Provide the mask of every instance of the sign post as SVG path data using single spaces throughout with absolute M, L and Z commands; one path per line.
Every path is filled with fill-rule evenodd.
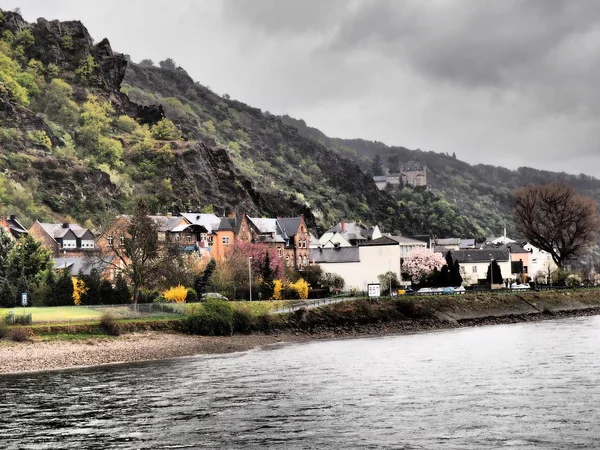
M 372 283 L 374 284 L 369 284 L 367 285 L 368 291 L 368 297 L 371 298 L 376 298 L 380 297 L 381 287 L 379 283 Z
M 28 304 L 28 296 L 27 292 L 23 292 L 21 295 L 21 303 L 23 307 L 26 307 Z

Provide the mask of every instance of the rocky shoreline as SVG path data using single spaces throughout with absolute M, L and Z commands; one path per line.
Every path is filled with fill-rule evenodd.
M 215 337 L 193 336 L 175 333 L 155 332 L 132 333 L 115 338 L 95 338 L 72 341 L 45 341 L 16 342 L 0 341 L 0 375 L 40 371 L 55 370 L 111 364 L 146 361 L 205 354 L 223 354 L 246 351 L 268 345 L 328 339 L 352 338 L 401 334 L 467 327 L 512 323 L 533 322 L 571 317 L 580 317 L 600 314 L 600 307 L 573 310 L 483 317 L 453 321 L 433 320 L 429 319 L 397 322 L 384 322 L 360 325 L 347 325 L 331 327 L 319 327 L 304 331 L 289 331 L 267 334 L 234 335 L 230 337 Z

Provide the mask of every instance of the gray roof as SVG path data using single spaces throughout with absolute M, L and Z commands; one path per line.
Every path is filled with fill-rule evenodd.
M 162 232 L 166 232 L 170 231 L 177 226 L 180 221 L 182 217 L 178 216 L 148 216 L 158 225 L 158 231 Z M 129 220 L 133 216 L 128 216 Z
M 397 242 L 398 244 L 403 245 L 414 245 L 416 244 L 427 245 L 427 242 L 422 241 L 402 236 L 387 236 L 391 239 Z
M 7 216 L 5 219 L 9 227 L 11 234 L 16 238 L 20 237 L 20 236 L 28 234 L 28 230 L 18 221 L 14 215 Z
M 207 229 L 208 234 L 216 231 L 229 230 L 233 230 L 228 218 L 224 217 L 219 217 L 214 214 L 198 213 L 185 213 L 180 214 L 193 224 L 200 225 Z
M 488 262 L 492 259 L 499 261 L 509 261 L 509 253 L 507 249 L 466 249 L 464 250 L 452 250 L 451 253 L 453 259 L 459 261 L 459 263 L 465 263 Z
M 40 225 L 48 235 L 54 239 L 63 238 L 70 232 L 76 237 L 81 239 L 82 238 L 87 237 L 90 239 L 94 239 L 94 234 L 89 230 L 77 224 L 68 223 L 64 224 L 48 223 L 39 223 Z
M 94 268 L 100 273 L 104 271 L 109 264 L 109 262 L 105 262 L 97 259 L 86 257 L 59 257 L 54 259 L 54 269 L 68 269 L 72 275 L 76 275 L 80 273 L 87 275 L 89 275 Z
M 298 216 L 299 217 L 283 218 L 278 218 L 277 223 L 283 235 L 288 239 L 297 234 L 301 223 L 302 217 Z
M 475 245 L 475 239 L 461 239 L 460 242 L 460 247 L 461 249 L 464 248 L 474 247 Z
M 462 239 L 458 238 L 446 238 L 444 239 L 436 239 L 435 241 L 436 245 L 442 245 L 440 246 L 449 245 L 460 245 Z
M 310 258 L 311 262 L 320 264 L 325 263 L 343 263 L 360 262 L 359 255 L 359 247 L 340 247 L 338 248 L 325 248 L 313 249 L 310 254 Z
M 382 237 L 377 239 L 363 242 L 359 243 L 359 246 L 371 246 L 392 245 L 399 245 L 399 242 L 391 237 L 386 236 L 382 236 Z

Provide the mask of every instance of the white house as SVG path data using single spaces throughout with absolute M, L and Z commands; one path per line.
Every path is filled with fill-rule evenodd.
M 502 275 L 502 280 L 493 280 L 493 284 L 501 284 L 504 280 L 513 278 L 511 263 L 511 253 L 505 248 L 499 249 L 476 249 L 452 250 L 451 253 L 453 260 L 457 260 L 460 266 L 461 274 L 465 283 L 473 284 L 477 284 L 479 280 L 485 280 L 487 276 L 488 267 L 494 259 L 499 265 Z
M 374 240 L 363 242 L 359 246 L 324 248 L 320 248 L 311 252 L 311 262 L 320 265 L 325 272 L 337 274 L 345 280 L 345 288 L 366 291 L 368 283 L 379 283 L 378 276 L 392 270 L 400 280 L 400 244 L 387 236 Z

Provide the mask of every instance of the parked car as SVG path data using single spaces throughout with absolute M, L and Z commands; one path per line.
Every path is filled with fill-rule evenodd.
M 530 289 L 530 285 L 528 284 L 520 284 L 514 283 L 511 285 L 511 289 L 516 290 L 525 290 Z
M 454 289 L 454 293 L 459 294 L 465 294 L 466 290 L 464 286 L 460 286 Z
M 208 292 L 210 293 L 205 293 L 201 295 L 202 300 L 214 299 L 219 300 L 223 300 L 227 301 L 228 299 L 227 297 L 222 295 L 223 294 L 212 292 Z
M 444 287 L 442 291 L 443 294 L 454 294 L 455 290 L 453 287 Z

